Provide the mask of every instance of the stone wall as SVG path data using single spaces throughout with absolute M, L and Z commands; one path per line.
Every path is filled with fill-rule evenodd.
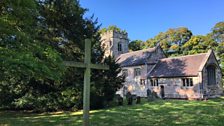
M 126 94 L 128 90 L 130 93 L 131 91 L 131 94 L 139 96 L 144 97 L 146 96 L 147 84 L 147 79 L 144 78 L 146 78 L 147 74 L 147 66 L 145 65 L 141 65 L 139 66 L 124 67 L 121 69 L 127 69 L 128 71 L 128 75 L 125 80 L 124 86 L 125 86 L 127 91 L 124 91 Z M 134 73 L 134 69 L 136 68 L 140 68 L 141 70 L 141 76 L 136 76 L 135 78 Z M 145 84 L 143 85 L 140 84 L 140 80 L 141 78 L 146 80 L 145 81 Z M 119 94 L 122 96 L 123 96 L 123 91 L 121 91 L 125 89 L 119 89 L 121 90 L 116 93 Z
M 101 45 L 104 50 L 105 50 L 105 55 L 104 53 L 105 57 L 109 57 L 107 56 L 112 55 L 111 53 L 111 49 L 110 51 L 111 47 L 110 43 L 112 42 L 113 35 L 113 32 L 106 32 L 103 34 L 101 34 Z
M 127 87 L 127 91 L 123 91 L 126 89 L 123 89 L 123 88 L 118 91 L 117 94 L 120 94 L 122 97 L 124 92 L 124 94 L 128 91 L 129 91 L 133 94 L 138 96 L 145 97 L 147 96 L 147 92 L 146 91 L 149 87 L 148 88 L 149 84 L 147 80 L 147 76 L 148 72 L 150 72 L 158 61 L 158 60 L 166 57 L 164 53 L 160 47 L 157 47 L 155 52 L 150 52 L 150 56 L 147 60 L 146 58 L 148 64 L 146 65 L 133 66 L 125 67 L 121 68 L 123 69 L 127 69 L 128 71 L 128 76 L 125 81 L 124 86 Z M 134 74 L 134 69 L 136 68 L 140 68 L 141 70 L 141 76 L 135 77 Z M 145 79 L 145 84 L 140 84 L 140 81 L 141 79 Z
M 181 77 L 179 78 L 158 78 L 158 80 L 159 86 L 151 86 L 151 83 L 149 79 L 148 81 L 149 85 L 149 89 L 152 91 L 156 92 L 159 97 L 161 97 L 161 93 L 160 95 L 161 89 L 162 84 L 164 87 L 165 97 L 168 98 L 184 98 L 193 99 L 197 99 L 202 97 L 200 93 L 200 84 L 199 86 L 200 78 L 198 77 L 183 77 L 184 78 L 192 78 L 193 80 L 193 86 L 189 87 L 184 87 L 182 81 L 182 77 Z
M 203 91 L 204 95 L 208 95 L 208 97 L 215 97 L 221 95 L 223 92 L 222 77 L 221 68 L 220 70 L 219 65 L 215 57 L 214 53 L 211 53 L 206 64 L 205 65 L 202 72 L 203 74 L 203 81 L 202 79 L 203 87 Z M 210 85 L 208 85 L 207 69 L 206 69 L 209 65 L 213 65 L 216 66 L 216 84 Z
M 154 52 L 150 52 L 151 55 L 150 58 L 147 59 L 147 63 L 157 63 L 158 61 L 159 60 L 163 58 L 167 58 L 166 57 L 163 51 L 160 46 L 157 46 L 155 51 Z
M 128 45 L 129 41 L 128 38 L 128 34 L 126 33 L 122 33 L 114 31 L 108 31 L 104 33 L 101 36 L 101 45 L 105 50 L 105 57 L 108 57 L 110 55 L 115 57 L 115 59 L 121 54 L 129 52 L 128 51 Z M 122 47 L 122 51 L 118 51 L 118 43 L 120 43 Z

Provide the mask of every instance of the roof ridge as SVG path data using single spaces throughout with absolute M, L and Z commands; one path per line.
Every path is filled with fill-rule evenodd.
M 191 57 L 193 56 L 204 55 L 208 53 L 200 53 L 198 54 L 187 55 L 175 57 L 170 57 L 161 59 L 159 60 L 172 59 L 177 59 L 178 58 Z
M 143 52 L 151 49 L 155 49 L 157 47 L 152 47 L 154 48 L 149 48 L 140 50 L 129 52 L 121 54 L 121 55 L 125 55 L 138 52 Z M 119 57 L 120 57 L 120 56 L 119 55 Z
M 202 59 L 202 63 L 199 68 L 198 71 L 202 71 L 203 69 L 203 68 L 208 60 L 212 53 L 214 53 L 213 50 L 210 49 L 207 53 L 203 60 Z

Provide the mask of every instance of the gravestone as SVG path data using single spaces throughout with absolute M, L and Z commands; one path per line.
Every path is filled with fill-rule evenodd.
M 118 94 L 117 93 L 116 98 L 117 102 L 119 106 L 123 105 L 123 98 Z
M 153 91 L 152 94 L 152 99 L 154 100 L 158 98 L 159 98 L 159 97 L 155 91 Z
M 136 104 L 140 104 L 141 102 L 141 97 L 139 96 L 137 96 L 136 100 Z
M 133 97 L 131 93 L 129 91 L 126 96 L 128 104 L 128 105 L 132 105 L 133 99 Z
M 152 93 L 150 89 L 147 89 L 147 97 L 148 101 L 152 101 L 153 99 Z

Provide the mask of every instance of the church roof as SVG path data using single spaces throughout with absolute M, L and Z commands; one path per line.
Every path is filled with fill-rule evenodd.
M 176 77 L 193 76 L 197 76 L 198 74 L 198 70 L 199 72 L 201 68 L 208 57 L 209 53 L 202 53 L 200 54 L 184 56 L 169 58 L 160 59 L 159 61 L 151 72 L 149 72 L 148 77 Z
M 150 63 L 149 58 L 150 60 L 151 54 L 151 53 L 155 51 L 156 49 L 156 47 L 152 48 L 150 48 L 142 50 L 136 51 L 131 52 L 122 54 L 116 59 L 117 63 L 120 64 L 121 67 L 133 66 L 142 65 L 146 63 Z

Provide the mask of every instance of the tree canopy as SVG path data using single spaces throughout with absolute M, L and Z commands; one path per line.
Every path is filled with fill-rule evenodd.
M 216 23 L 214 27 L 212 29 L 212 33 L 210 35 L 215 41 L 216 42 L 218 43 L 218 46 L 216 46 L 216 51 L 218 58 L 219 62 L 220 62 L 223 74 L 224 76 L 224 21 Z
M 219 22 L 216 24 L 215 25 L 212 29 L 212 34 L 214 39 L 218 42 L 224 42 L 224 22 Z
M 87 9 L 81 7 L 77 0 L 68 0 L 64 1 L 58 0 L 20 0 L 16 1 L 10 0 L 0 1 L 0 61 L 1 77 L 0 84 L 0 107 L 15 109 L 30 109 L 38 111 L 73 110 L 80 109 L 82 105 L 83 73 L 83 69 L 73 68 L 65 68 L 62 62 L 64 60 L 70 60 L 83 62 L 84 58 L 84 41 L 87 37 L 92 39 L 92 63 L 105 63 L 114 66 L 114 70 L 109 74 L 100 72 L 96 70 L 92 77 L 92 83 L 91 87 L 93 96 L 98 96 L 98 93 L 105 94 L 110 90 L 113 92 L 120 86 L 123 80 L 117 74 L 120 68 L 112 58 L 109 62 L 103 61 L 103 52 L 100 46 L 99 26 L 97 20 L 95 20 L 93 16 L 88 18 L 83 17 Z M 97 100 L 104 104 L 90 107 L 95 108 L 104 107 L 106 102 L 109 102 L 115 93 L 110 94 L 110 99 L 106 99 L 107 95 L 100 95 Z M 104 85 L 114 85 L 109 88 Z M 107 80 L 118 80 L 113 82 Z
M 128 46 L 129 50 L 131 51 L 135 51 L 143 49 L 144 43 L 143 41 L 139 40 L 133 40 L 135 41 L 131 41 Z
M 187 28 L 183 27 L 178 27 L 180 28 L 173 28 L 169 29 L 165 32 L 162 32 L 157 35 L 153 38 L 149 39 L 145 42 L 145 48 L 152 47 L 153 47 L 158 43 L 160 43 L 161 47 L 167 52 L 167 51 L 171 51 L 178 52 L 180 48 L 180 46 L 184 45 L 191 37 L 192 36 L 192 32 Z

